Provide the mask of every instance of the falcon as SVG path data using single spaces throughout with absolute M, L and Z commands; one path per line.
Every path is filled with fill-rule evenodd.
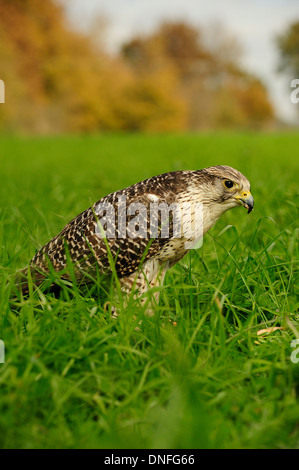
M 117 276 L 121 290 L 127 297 L 132 294 L 143 303 L 148 299 L 147 293 L 151 288 L 162 285 L 166 271 L 185 256 L 187 252 L 199 243 L 204 235 L 228 209 L 243 205 L 250 214 L 255 203 L 250 191 L 250 183 L 242 173 L 228 166 L 221 165 L 193 171 L 175 171 L 155 176 L 133 185 L 105 196 L 68 223 L 61 232 L 40 249 L 33 257 L 28 266 L 19 272 L 19 284 L 24 294 L 28 293 L 28 277 L 29 271 L 34 285 L 39 287 L 55 270 L 62 279 L 73 280 L 68 268 L 71 263 L 75 279 L 79 285 L 88 283 L 93 278 L 97 279 L 97 273 L 109 276 L 113 274 Z M 159 289 L 154 291 L 154 301 L 158 303 Z

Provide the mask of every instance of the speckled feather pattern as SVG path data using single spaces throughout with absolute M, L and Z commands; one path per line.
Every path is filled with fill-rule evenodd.
M 147 282 L 153 285 L 157 282 L 158 273 L 165 270 L 183 257 L 187 251 L 184 247 L 183 239 L 172 239 L 172 224 L 170 219 L 170 231 L 168 237 L 159 236 L 151 240 L 148 219 L 140 222 L 146 233 L 145 237 L 131 237 L 129 230 L 125 239 L 119 236 L 118 202 L 121 197 L 125 197 L 127 206 L 133 203 L 141 203 L 149 210 L 150 203 L 154 200 L 168 204 L 187 202 L 203 202 L 207 207 L 212 204 L 217 204 L 217 194 L 213 195 L 213 181 L 217 178 L 231 178 L 235 180 L 249 182 L 242 174 L 229 167 L 220 166 L 194 171 L 179 171 L 171 172 L 150 178 L 127 188 L 107 195 L 69 222 L 62 231 L 39 250 L 31 260 L 29 265 L 34 283 L 39 286 L 46 277 L 51 263 L 55 271 L 62 271 L 67 265 L 70 258 L 75 270 L 77 280 L 81 282 L 84 278 L 85 271 L 93 275 L 97 270 L 102 273 L 111 274 L 111 268 L 107 251 L 107 243 L 115 264 L 115 269 L 126 291 L 132 284 L 142 260 L 143 270 L 147 270 Z M 115 212 L 115 237 L 103 239 L 97 235 L 99 219 L 105 215 L 109 226 L 109 219 L 106 213 L 98 213 L 98 207 L 108 203 L 113 205 Z M 212 217 L 204 232 L 215 222 Z M 159 231 L 162 221 L 158 220 Z M 21 271 L 26 274 L 28 267 Z M 26 292 L 26 286 L 23 286 L 23 292 Z M 141 288 L 142 280 L 137 287 Z

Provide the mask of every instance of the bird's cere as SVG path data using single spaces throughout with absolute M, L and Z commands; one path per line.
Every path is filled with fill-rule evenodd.
M 239 204 L 243 205 L 248 211 L 249 214 L 253 209 L 254 205 L 254 201 L 253 197 L 250 192 L 251 191 L 246 191 L 244 192 L 243 192 L 239 195 L 236 198 Z

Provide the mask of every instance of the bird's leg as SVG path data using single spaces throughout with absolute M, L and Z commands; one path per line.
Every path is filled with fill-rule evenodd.
M 163 283 L 165 275 L 167 269 L 165 265 L 162 266 L 157 260 L 150 260 L 143 264 L 143 268 L 128 276 L 119 279 L 120 283 L 120 287 L 123 294 L 123 299 L 124 307 L 127 307 L 132 297 L 140 302 L 141 306 L 145 306 L 146 310 L 146 315 L 150 316 L 154 315 L 155 309 L 159 301 L 160 291 L 156 290 L 152 296 L 145 294 L 155 287 L 160 287 Z M 118 314 L 116 307 L 112 304 L 111 311 L 113 318 L 117 318 Z
M 150 295 L 145 295 L 148 293 L 155 287 L 160 287 L 162 286 L 167 268 L 167 264 L 162 264 L 156 259 L 154 258 L 147 261 L 135 276 L 134 283 L 131 289 L 131 292 L 134 291 L 134 299 L 138 299 L 141 305 L 141 306 L 145 306 L 145 312 L 148 317 L 154 315 L 157 304 L 158 305 L 160 294 L 160 290 L 157 290 Z

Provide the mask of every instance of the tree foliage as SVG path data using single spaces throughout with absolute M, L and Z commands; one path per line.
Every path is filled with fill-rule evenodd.
M 76 132 L 107 130 L 151 131 L 155 132 L 216 127 L 228 127 L 261 126 L 273 119 L 273 111 L 264 86 L 256 77 L 252 77 L 242 70 L 232 52 L 234 48 L 228 47 L 224 40 L 208 44 L 202 31 L 182 22 L 165 23 L 150 35 L 134 38 L 123 46 L 120 54 L 116 57 L 109 54 L 89 37 L 70 28 L 65 19 L 63 9 L 53 0 L 42 3 L 38 0 L 0 0 L 0 51 L 1 77 L 6 83 L 6 104 L 0 108 L 0 129 L 6 130 L 41 133 Z
M 206 127 L 227 127 L 260 126 L 273 118 L 273 110 L 264 86 L 258 79 L 242 70 L 233 54 L 234 44 L 230 44 L 230 50 L 226 48 L 227 44 L 224 37 L 222 44 L 213 43 L 208 45 L 200 30 L 182 22 L 164 24 L 149 37 L 140 37 L 134 38 L 122 47 L 122 55 L 138 75 L 148 75 L 154 71 L 171 70 L 178 82 L 178 94 L 182 96 L 187 106 L 187 125 L 189 129 L 198 129 Z
M 297 21 L 289 26 L 289 27 L 284 33 L 277 38 L 277 43 L 280 55 L 280 61 L 279 70 L 282 72 L 288 72 L 292 78 L 299 78 L 299 21 Z

